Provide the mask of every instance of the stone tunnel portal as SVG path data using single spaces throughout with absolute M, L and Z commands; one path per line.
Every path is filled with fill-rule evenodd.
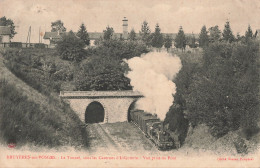
M 105 114 L 103 106 L 99 103 L 99 102 L 95 101 L 91 103 L 87 106 L 85 114 L 85 123 L 95 123 L 104 122 L 104 114 Z
M 136 103 L 137 100 L 134 100 L 130 105 L 128 111 L 127 121 L 129 122 L 132 121 L 131 117 L 130 112 L 135 109 Z
M 64 91 L 60 92 L 60 97 L 68 102 L 74 111 L 79 117 L 82 122 L 89 123 L 113 123 L 118 122 L 131 121 L 130 115 L 130 110 L 134 109 L 135 105 L 135 101 L 136 101 L 144 96 L 139 93 L 131 90 L 126 91 Z

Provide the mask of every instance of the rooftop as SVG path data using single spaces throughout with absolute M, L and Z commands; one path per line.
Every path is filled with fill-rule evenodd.
M 58 32 L 45 32 L 44 37 L 42 38 L 47 39 L 51 39 L 49 38 L 56 39 L 60 39 L 62 34 L 64 33 L 60 33 L 60 34 L 59 36 Z M 91 40 L 100 39 L 98 38 L 103 37 L 103 32 L 88 32 L 89 38 Z M 113 36 L 119 38 L 121 38 L 119 37 L 123 34 L 121 33 L 113 33 Z M 76 34 L 75 31 L 74 34 Z M 66 33 L 68 33 L 67 31 Z
M 11 33 L 10 27 L 6 26 L 0 26 L 0 35 L 10 35 Z
M 42 38 L 47 39 L 51 39 L 49 38 L 57 39 L 61 38 L 61 34 L 64 34 L 62 33 L 59 34 L 58 32 L 45 32 L 44 37 Z

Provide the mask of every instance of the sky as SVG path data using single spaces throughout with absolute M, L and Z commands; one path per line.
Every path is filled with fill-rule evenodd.
M 229 20 L 234 34 L 238 32 L 243 35 L 250 23 L 253 30 L 260 29 L 260 0 L 0 0 L 0 17 L 5 16 L 13 20 L 18 34 L 11 40 L 25 42 L 27 37 L 28 31 L 30 26 L 32 27 L 31 42 L 39 42 L 39 27 L 42 32 L 51 30 L 51 23 L 59 19 L 63 21 L 65 27 L 69 30 L 77 31 L 81 23 L 85 24 L 88 32 L 102 32 L 108 25 L 114 28 L 115 32 L 122 33 L 122 21 L 123 17 L 128 17 L 128 32 L 133 28 L 136 32 L 140 31 L 142 22 L 146 20 L 153 32 L 157 22 L 163 33 L 177 33 L 180 26 L 182 26 L 185 33 L 199 33 L 202 26 L 204 25 L 208 28 L 212 26 L 218 25 L 221 30 L 223 30 L 225 22 Z

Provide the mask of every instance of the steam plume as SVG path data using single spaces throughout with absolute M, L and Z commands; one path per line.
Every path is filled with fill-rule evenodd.
M 165 117 L 165 116 L 173 102 L 174 98 L 173 97 L 176 91 L 176 86 L 172 81 L 181 68 L 182 66 L 179 57 L 170 55 L 166 52 L 152 52 L 139 57 L 135 57 L 125 61 L 128 65 L 131 70 L 126 75 L 131 81 L 130 83 L 133 87 L 133 91 L 138 91 L 145 96 L 143 98 L 138 100 L 136 104 L 137 108 L 142 109 L 148 112 L 157 114 L 157 115 L 162 121 Z

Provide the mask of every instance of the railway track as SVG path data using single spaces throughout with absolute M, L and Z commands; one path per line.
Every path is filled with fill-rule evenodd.
M 145 135 L 135 124 L 130 122 L 128 126 L 124 125 L 117 125 L 121 127 L 122 134 L 123 134 L 124 129 L 133 129 L 136 130 L 132 132 L 132 135 L 126 134 L 126 135 L 130 137 L 124 137 L 122 140 L 122 137 L 118 136 L 118 131 L 112 132 L 113 133 L 117 132 L 114 134 L 110 135 L 109 131 L 107 131 L 107 125 L 105 125 L 96 123 L 94 124 L 89 124 L 86 129 L 89 133 L 90 143 L 90 150 L 93 151 L 105 151 L 106 154 L 111 155 L 115 154 L 116 153 L 123 153 L 128 151 L 133 152 L 134 150 L 138 150 L 143 148 L 144 146 L 141 145 L 141 148 L 139 148 L 133 147 L 133 151 L 132 151 L 130 146 L 131 146 L 137 142 L 135 138 L 131 138 L 131 135 L 132 136 L 137 136 L 141 138 L 143 140 L 137 140 L 138 141 L 142 144 L 146 144 L 146 148 L 144 148 L 144 152 L 149 152 L 149 154 L 156 155 L 160 154 L 160 152 L 154 144 Z M 110 127 L 109 125 L 108 130 L 111 129 L 111 125 Z M 132 125 L 134 126 L 132 127 L 128 127 Z M 122 127 L 124 128 L 123 130 Z
M 94 124 L 90 124 L 87 129 L 88 129 L 91 135 L 89 136 L 93 136 L 95 137 L 100 141 L 98 142 L 103 144 L 102 145 L 107 149 L 107 154 L 111 154 L 115 152 L 119 152 L 120 150 L 120 148 L 119 147 L 107 133 L 100 124 L 96 123 Z
M 157 147 L 152 141 L 141 129 L 137 124 L 131 121 L 131 125 L 132 123 L 137 129 L 138 127 L 139 132 L 140 130 L 142 134 L 145 139 L 147 139 L 147 142 L 152 146 L 151 151 L 152 154 L 158 154 L 159 152 Z

